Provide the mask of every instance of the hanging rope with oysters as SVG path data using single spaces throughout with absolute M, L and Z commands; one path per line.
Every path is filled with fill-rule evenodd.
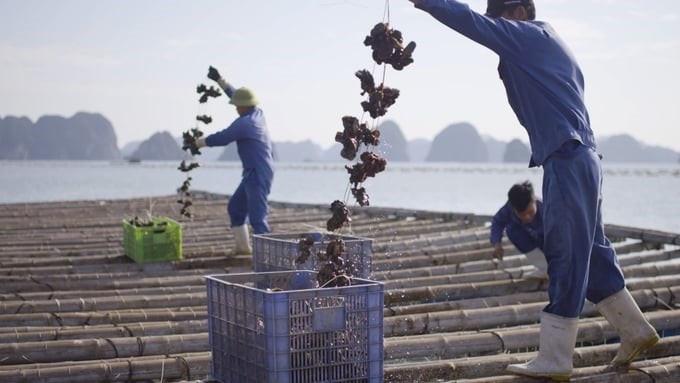
M 193 157 L 202 154 L 195 144 L 195 141 L 203 136 L 203 134 L 198 125 L 198 121 L 206 125 L 212 123 L 212 117 L 200 113 L 201 106 L 207 102 L 209 98 L 215 98 L 221 95 L 221 91 L 213 86 L 208 87 L 204 84 L 199 84 L 196 89 L 196 93 L 200 94 L 198 107 L 199 111 L 196 117 L 196 126 L 184 132 L 182 136 L 183 140 L 182 150 L 189 153 L 193 161 Z M 179 196 L 178 203 L 182 205 L 180 211 L 180 215 L 187 218 L 193 218 L 192 206 L 193 204 L 190 188 L 192 177 L 188 174 L 194 169 L 200 167 L 199 162 L 194 162 L 187 163 L 187 159 L 183 159 L 177 169 L 187 174 L 186 179 L 177 190 Z
M 372 49 L 372 58 L 375 63 L 383 66 L 383 82 L 377 86 L 373 74 L 365 69 L 355 72 L 355 76 L 360 79 L 361 95 L 368 97 L 361 104 L 364 114 L 368 113 L 372 120 L 372 125 L 377 126 L 377 119 L 384 116 L 399 96 L 399 90 L 389 87 L 384 84 L 385 73 L 388 65 L 399 71 L 413 62 L 412 54 L 416 46 L 415 42 L 411 42 L 404 46 L 404 40 L 401 32 L 390 27 L 389 20 L 389 0 L 386 0 L 386 7 L 387 20 L 376 24 L 365 39 L 364 44 Z M 342 116 L 343 131 L 336 133 L 335 141 L 342 144 L 341 157 L 351 161 L 355 159 L 363 144 L 366 149 L 359 157 L 360 161 L 351 166 L 345 166 L 349 176 L 349 190 L 360 206 L 370 206 L 369 197 L 362 183 L 369 177 L 375 177 L 377 173 L 384 171 L 388 162 L 378 154 L 370 151 L 370 148 L 379 145 L 380 131 L 376 128 L 370 129 L 366 123 L 353 116 Z M 336 199 L 331 205 L 332 216 L 327 223 L 327 231 L 337 231 L 351 221 L 350 212 L 346 205 L 347 197 L 344 202 Z
M 352 116 L 342 116 L 343 130 L 336 133 L 335 141 L 343 145 L 339 156 L 349 161 L 354 161 L 363 146 L 365 150 L 358 156 L 360 160 L 351 166 L 345 166 L 349 176 L 348 189 L 361 207 L 370 206 L 369 197 L 363 184 L 369 177 L 373 177 L 386 169 L 387 161 L 378 154 L 369 150 L 379 144 L 380 133 L 377 127 L 377 119 L 384 116 L 399 96 L 399 90 L 384 85 L 387 64 L 396 70 L 401 70 L 413 62 L 412 54 L 416 46 L 415 42 L 411 42 L 404 46 L 401 32 L 389 26 L 389 0 L 386 0 L 386 9 L 387 20 L 376 24 L 365 39 L 364 44 L 372 49 L 372 60 L 383 68 L 382 82 L 377 86 L 372 72 L 365 69 L 355 72 L 355 76 L 360 80 L 361 94 L 367 98 L 360 104 L 363 111 L 362 120 Z M 317 275 L 317 281 L 320 287 L 336 287 L 349 285 L 352 266 L 341 256 L 346 252 L 345 242 L 339 237 L 334 237 L 329 241 L 325 252 L 319 251 L 317 255 L 320 265 Z M 348 193 L 343 200 L 336 200 L 329 206 L 333 216 L 327 221 L 327 231 L 338 231 L 346 224 L 352 221 L 350 211 L 347 205 Z M 311 248 L 314 243 L 313 238 L 303 236 L 297 244 L 301 255 L 295 260 L 297 264 L 304 263 L 311 255 Z M 372 130 L 363 119 L 366 113 L 371 117 Z

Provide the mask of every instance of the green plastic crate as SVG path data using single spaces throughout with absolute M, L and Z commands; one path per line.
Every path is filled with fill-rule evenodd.
M 131 225 L 128 220 L 123 220 L 124 247 L 126 255 L 138 263 L 159 262 L 174 261 L 183 259 L 182 250 L 182 236 L 181 227 L 179 223 L 171 219 L 163 217 L 158 217 L 150 219 L 154 226 L 140 227 Z

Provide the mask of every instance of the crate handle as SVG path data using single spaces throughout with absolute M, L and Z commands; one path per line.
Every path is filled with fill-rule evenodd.
M 345 297 L 341 296 L 328 296 L 326 297 L 318 297 L 314 298 L 313 307 L 313 329 L 318 332 L 341 331 L 345 329 Z
M 168 222 L 164 221 L 162 221 L 157 223 L 156 222 L 153 226 L 153 229 L 152 229 L 154 233 L 163 233 L 167 230 L 168 226 Z

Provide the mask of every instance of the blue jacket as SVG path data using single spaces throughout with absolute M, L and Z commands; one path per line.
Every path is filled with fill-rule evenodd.
M 542 250 L 544 237 L 543 220 L 544 210 L 542 201 L 539 198 L 536 202 L 537 213 L 533 220 L 528 224 L 523 224 L 513 210 L 509 202 L 503 205 L 494 216 L 492 220 L 490 232 L 490 240 L 491 244 L 496 244 L 501 242 L 504 231 L 506 232 L 512 243 L 522 251 L 528 251 L 537 247 Z
M 263 112 L 260 108 L 255 107 L 248 113 L 235 119 L 227 128 L 206 137 L 206 145 L 210 147 L 215 146 L 225 146 L 236 141 L 237 149 L 243 167 L 243 177 L 250 175 L 253 171 L 262 179 L 271 182 L 273 178 L 273 157 L 272 146 Z M 230 86 L 224 90 L 230 99 L 235 89 L 234 87 Z
M 508 100 L 520 123 L 528 131 L 532 152 L 530 166 L 541 166 L 546 158 L 568 140 L 576 140 L 595 150 L 595 141 L 584 100 L 584 81 L 582 73 L 573 55 L 550 25 L 540 21 L 514 21 L 501 18 L 490 18 L 471 10 L 468 5 L 452 0 L 419 0 L 417 7 L 429 13 L 439 21 L 463 35 L 495 52 L 500 58 L 498 70 L 505 87 Z

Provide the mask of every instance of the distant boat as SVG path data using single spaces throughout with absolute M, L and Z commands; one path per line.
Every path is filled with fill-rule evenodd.
M 130 163 L 136 164 L 137 163 L 141 163 L 142 160 L 140 158 L 136 157 L 129 157 L 125 159 Z

